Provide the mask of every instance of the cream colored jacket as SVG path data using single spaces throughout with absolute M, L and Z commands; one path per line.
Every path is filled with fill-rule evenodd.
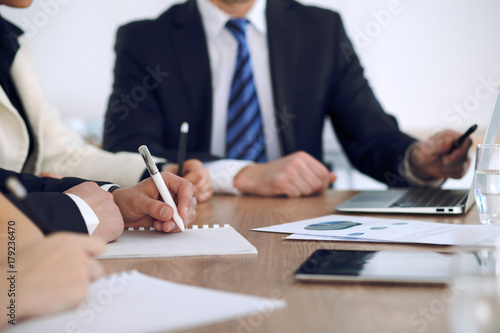
M 78 177 L 91 180 L 109 181 L 123 186 L 127 186 L 136 184 L 145 170 L 145 164 L 139 154 L 129 153 L 112 153 L 104 151 L 86 143 L 79 135 L 64 126 L 57 110 L 46 105 L 42 95 L 40 86 L 32 66 L 31 55 L 27 46 L 23 45 L 17 54 L 11 69 L 11 75 L 32 127 L 38 146 L 38 152 L 34 174 L 47 173 Z M 29 140 L 27 128 L 22 118 L 11 103 L 4 90 L 0 88 L 0 167 L 6 169 L 20 172 L 27 158 L 29 146 Z

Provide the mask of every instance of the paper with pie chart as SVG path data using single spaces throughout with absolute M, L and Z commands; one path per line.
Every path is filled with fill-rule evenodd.
M 461 225 L 440 223 L 419 221 L 375 218 L 346 215 L 330 215 L 322 217 L 260 228 L 251 229 L 257 231 L 294 234 L 290 239 L 353 241 L 415 243 L 448 245 L 483 244 L 494 244 L 494 239 L 500 236 L 500 226 L 472 225 Z

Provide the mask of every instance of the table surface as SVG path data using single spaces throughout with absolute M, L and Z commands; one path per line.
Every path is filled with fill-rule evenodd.
M 358 192 L 329 190 L 324 195 L 299 199 L 277 198 L 262 198 L 247 196 L 216 196 L 208 202 L 198 206 L 196 224 L 230 224 L 258 249 L 258 255 L 249 255 L 132 259 L 119 259 L 102 261 L 108 273 L 134 269 L 149 275 L 180 283 L 265 297 L 284 298 L 287 302 L 287 307 L 281 310 L 189 330 L 193 332 L 383 332 L 411 333 L 416 332 L 449 332 L 448 307 L 443 307 L 445 296 L 448 291 L 445 287 L 362 284 L 352 284 L 300 283 L 293 280 L 293 273 L 308 256 L 317 249 L 396 250 L 442 250 L 450 247 L 421 245 L 284 240 L 286 235 L 251 231 L 249 229 L 333 214 L 333 208 Z M 401 219 L 409 219 L 456 224 L 479 224 L 478 214 L 475 206 L 468 214 L 458 216 L 375 214 L 369 216 Z

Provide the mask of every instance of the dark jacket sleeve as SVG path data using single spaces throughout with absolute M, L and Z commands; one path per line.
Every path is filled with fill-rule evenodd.
M 153 63 L 148 54 L 162 53 L 158 50 L 159 39 L 157 26 L 148 21 L 142 21 L 128 24 L 120 28 L 117 33 L 115 49 L 116 56 L 113 89 L 109 99 L 105 119 L 103 139 L 103 149 L 113 152 L 127 151 L 135 153 L 140 145 L 147 145 L 152 154 L 175 162 L 177 158 L 178 136 L 180 127 L 175 128 L 173 124 L 181 121 L 183 109 L 173 110 L 165 105 L 165 99 L 176 99 L 180 97 L 169 87 L 173 84 L 177 86 L 181 85 L 177 73 L 173 73 L 172 67 L 176 62 L 165 54 L 168 59 L 164 59 L 159 63 Z M 187 149 L 186 158 L 194 158 L 204 161 L 212 161 L 220 158 L 200 149 Z M 190 141 L 201 133 L 193 133 L 193 123 L 191 129 Z
M 29 174 L 23 174 L 10 171 L 4 169 L 0 169 L 0 190 L 45 233 L 49 232 L 44 226 L 45 223 L 49 224 L 51 231 L 70 231 L 87 233 L 87 228 L 84 220 L 78 208 L 71 198 L 62 192 L 86 181 L 86 180 L 75 178 L 66 178 L 58 179 L 47 177 L 39 177 Z M 10 176 L 14 176 L 18 178 L 25 187 L 29 193 L 25 202 L 21 203 L 10 195 L 5 184 L 5 180 Z M 99 186 L 106 183 L 98 182 Z M 40 217 L 45 221 L 39 221 Z M 32 214 L 34 210 L 37 214 Z M 27 209 L 28 206 L 33 209 Z
M 59 179 L 48 177 L 38 177 L 31 174 L 21 173 L 3 169 L 0 168 L 0 191 L 3 193 L 9 193 L 5 185 L 5 180 L 10 176 L 14 176 L 18 178 L 27 190 L 29 192 L 63 192 L 75 186 L 88 181 L 80 178 L 67 177 Z M 100 186 L 108 183 L 105 182 L 95 182 Z
M 416 140 L 400 131 L 396 119 L 385 112 L 377 100 L 363 73 L 363 69 L 350 41 L 345 32 L 340 16 L 334 12 L 336 25 L 333 30 L 337 35 L 335 39 L 337 43 L 336 48 L 333 86 L 331 90 L 330 114 L 334 128 L 341 143 L 353 165 L 362 172 L 392 187 L 409 185 L 401 171 L 402 164 L 406 150 Z
M 33 193 L 29 193 L 24 203 L 21 203 L 11 195 L 7 194 L 6 197 L 22 211 L 26 215 L 31 219 L 44 234 L 60 231 L 69 231 L 83 233 L 88 233 L 86 224 L 78 208 L 71 198 L 63 193 L 49 192 L 37 192 Z M 32 209 L 27 209 L 28 204 Z M 43 221 L 39 220 L 43 217 Z M 34 215 L 33 211 L 37 212 Z

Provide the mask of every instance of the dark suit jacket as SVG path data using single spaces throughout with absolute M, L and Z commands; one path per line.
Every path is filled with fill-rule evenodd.
M 45 234 L 49 231 L 41 224 L 37 216 L 33 216 L 32 212 L 26 209 L 26 205 L 21 204 L 10 195 L 5 185 L 5 179 L 10 176 L 15 176 L 21 181 L 28 191 L 27 204 L 33 208 L 46 222 L 50 224 L 51 231 L 70 231 L 88 233 L 85 222 L 78 208 L 71 198 L 61 192 L 86 181 L 85 180 L 74 178 L 69 178 L 57 179 L 45 177 L 41 178 L 28 174 L 21 174 L 3 169 L 0 169 L 0 190 L 4 194 L 38 226 Z
M 303 5 L 291 0 L 269 0 L 266 10 L 271 73 L 276 115 L 283 156 L 302 149 L 322 161 L 322 131 L 325 115 L 330 117 L 337 135 L 352 164 L 361 171 L 392 186 L 406 185 L 398 170 L 405 151 L 414 139 L 400 132 L 395 118 L 385 113 L 376 99 L 363 74 L 363 70 L 343 27 L 340 16 L 332 11 Z M 211 73 L 205 35 L 198 9 L 194 0 L 181 4 L 173 6 L 157 19 L 130 23 L 120 28 L 117 35 L 114 89 L 109 101 L 104 132 L 104 148 L 113 151 L 136 151 L 138 146 L 146 143 L 153 154 L 175 160 L 181 122 L 190 122 L 190 135 L 188 145 L 188 157 L 210 160 L 210 146 L 212 106 Z

